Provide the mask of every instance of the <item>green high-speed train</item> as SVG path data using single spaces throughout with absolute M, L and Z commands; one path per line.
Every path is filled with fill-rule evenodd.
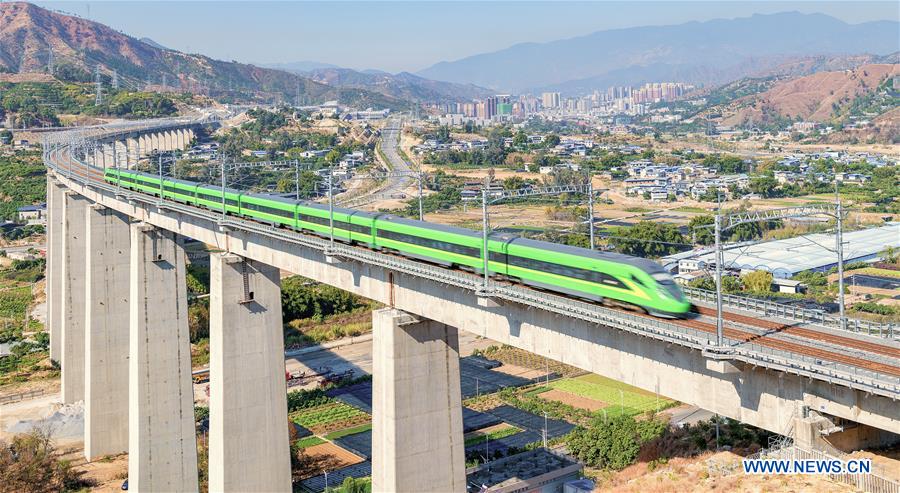
M 526 239 L 504 234 L 492 234 L 488 243 L 490 276 L 598 302 L 631 305 L 657 316 L 682 318 L 691 311 L 692 306 L 669 274 L 656 263 L 646 259 Z M 483 238 L 479 232 L 404 218 L 385 213 L 374 213 L 337 207 L 333 209 L 334 236 L 337 241 L 362 245 L 454 268 L 463 268 L 483 273 Z M 329 207 L 317 203 L 225 188 L 218 187 L 200 183 L 156 176 L 140 172 L 108 168 L 104 172 L 105 181 L 123 188 L 221 212 L 224 204 L 227 214 L 249 218 L 260 222 L 326 237 L 330 236 Z

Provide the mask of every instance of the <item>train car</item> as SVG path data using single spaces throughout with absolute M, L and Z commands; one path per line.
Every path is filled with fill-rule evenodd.
M 196 188 L 196 205 L 198 205 L 212 210 L 221 212 L 223 207 L 222 192 L 222 188 L 210 185 L 202 184 Z M 227 213 L 238 215 L 240 212 L 240 197 L 242 193 L 239 189 L 225 188 L 225 206 Z
M 621 303 L 638 306 L 656 316 L 676 317 L 690 311 L 691 305 L 677 286 L 669 273 L 656 263 L 646 259 L 515 237 L 508 237 L 503 241 L 491 242 L 490 249 L 491 270 L 528 285 L 564 293 L 600 302 L 614 300 Z
M 165 178 L 163 181 L 163 194 L 164 198 L 174 200 L 181 203 L 194 205 L 196 201 L 196 191 L 199 186 L 198 183 L 189 181 L 171 178 Z
M 330 216 L 328 205 L 305 201 L 298 206 L 298 228 L 302 230 L 312 232 L 324 237 L 331 237 L 331 222 L 333 221 L 335 239 L 340 241 L 362 243 L 372 246 L 375 244 L 373 230 L 377 214 L 340 207 L 333 207 L 333 217 Z
M 465 266 L 477 271 L 484 269 L 481 254 L 483 243 L 482 235 L 466 229 L 408 219 L 391 215 L 383 215 L 376 219 L 375 248 L 395 251 L 411 257 L 423 259 L 449 267 Z
M 248 193 L 240 194 L 240 212 L 242 215 L 275 225 L 282 225 L 297 229 L 297 215 L 298 201 L 281 197 L 266 194 Z

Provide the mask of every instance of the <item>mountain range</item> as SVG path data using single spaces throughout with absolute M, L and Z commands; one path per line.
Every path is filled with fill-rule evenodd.
M 431 79 L 460 83 L 469 83 L 505 92 L 521 92 L 531 90 L 558 90 L 569 93 L 615 85 L 625 85 L 656 81 L 678 81 L 696 84 L 717 84 L 763 72 L 799 58 L 821 55 L 866 54 L 883 55 L 897 51 L 900 37 L 900 21 L 878 21 L 850 24 L 826 15 L 786 12 L 732 19 L 723 19 L 666 26 L 650 26 L 600 31 L 583 36 L 543 43 L 522 43 L 502 50 L 439 63 L 420 71 L 416 75 Z
M 379 107 L 402 109 L 412 107 L 408 101 L 359 88 L 329 86 L 289 72 L 240 63 L 217 60 L 200 54 L 188 54 L 166 48 L 148 39 L 140 40 L 93 21 L 54 12 L 23 2 L 0 3 L 0 71 L 19 73 L 48 71 L 52 61 L 54 75 L 70 80 L 91 81 L 98 67 L 104 80 L 109 80 L 114 70 L 120 85 L 131 88 L 178 88 L 226 96 L 250 96 L 267 101 L 278 99 L 292 101 L 298 98 L 307 103 L 318 103 L 333 100 L 360 108 Z

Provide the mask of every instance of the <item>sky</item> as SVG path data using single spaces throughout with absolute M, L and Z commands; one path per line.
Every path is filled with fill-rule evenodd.
M 257 64 L 308 61 L 328 63 L 349 68 L 415 72 L 437 63 L 501 49 L 523 42 L 543 42 L 578 36 L 601 30 L 650 25 L 661 25 L 789 11 L 824 13 L 853 24 L 875 20 L 900 20 L 900 2 L 742 1 L 594 1 L 580 2 L 558 1 L 361 1 L 192 1 L 117 1 L 36 1 L 37 5 L 95 20 L 137 38 L 146 37 L 172 49 L 211 56 L 215 58 Z

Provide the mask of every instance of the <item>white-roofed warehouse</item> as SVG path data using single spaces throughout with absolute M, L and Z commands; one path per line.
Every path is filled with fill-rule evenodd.
M 724 251 L 724 265 L 731 269 L 748 271 L 765 270 L 773 273 L 774 278 L 789 278 L 797 273 L 808 270 L 825 271 L 837 266 L 837 255 L 832 251 L 835 246 L 835 234 L 812 234 L 800 237 L 729 247 Z M 900 247 L 900 223 L 890 223 L 883 226 L 844 233 L 844 263 L 877 259 L 887 246 Z M 687 260 L 693 265 L 715 266 L 715 252 L 708 248 L 692 256 L 690 251 L 662 259 L 664 264 Z

